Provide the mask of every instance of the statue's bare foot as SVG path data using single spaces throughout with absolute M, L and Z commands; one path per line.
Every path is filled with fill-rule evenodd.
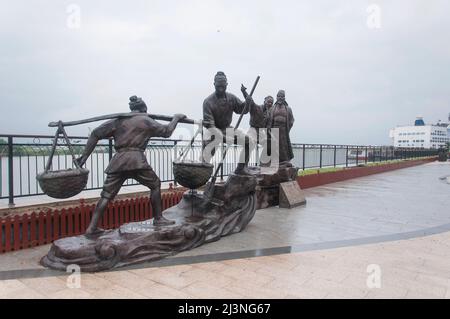
M 153 223 L 154 226 L 166 226 L 175 224 L 176 222 L 172 220 L 169 220 L 161 216 L 162 217 L 154 218 Z

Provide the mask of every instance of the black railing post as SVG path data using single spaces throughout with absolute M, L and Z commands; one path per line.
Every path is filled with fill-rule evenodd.
M 365 150 L 365 164 L 369 163 L 368 162 L 368 153 L 369 155 L 368 151 L 368 147 L 366 147 Z
M 259 152 L 259 144 L 257 143 L 256 142 L 255 153 L 256 151 L 255 156 L 255 162 L 256 160 L 255 166 L 259 166 L 260 159 Z
M 350 147 L 346 146 L 346 167 L 348 167 L 348 154 L 349 148 Z
M 9 197 L 9 201 L 8 206 L 11 208 L 15 206 L 14 199 L 14 184 L 13 163 L 13 138 L 12 136 L 8 136 L 8 177 Z
M 224 173 L 224 165 L 221 165 L 220 171 L 220 175 L 221 181 L 223 181 Z M 221 143 L 221 148 L 222 152 L 221 153 L 221 157 L 223 157 L 223 153 L 225 152 L 225 147 L 223 143 Z M 225 157 L 223 161 L 224 163 L 225 164 L 226 159 Z
M 174 153 L 175 159 L 173 160 L 177 159 L 178 155 L 178 151 L 177 146 L 178 141 L 176 139 L 174 142 Z M 177 183 L 176 179 L 174 177 L 173 183 L 174 181 L 174 186 L 176 187 L 178 186 Z M 173 174 L 173 171 L 172 172 Z
M 358 166 L 359 162 L 359 148 L 360 147 L 356 146 L 356 166 Z
M 338 146 L 334 145 L 334 167 L 336 167 L 337 153 L 337 147 Z
M 108 149 L 109 161 L 111 161 L 113 156 L 113 140 L 110 138 L 108 141 Z
M 305 168 L 305 160 L 306 156 L 305 155 L 306 151 L 306 147 L 304 143 L 303 145 L 302 158 L 302 168 L 304 172 Z
M 322 155 L 323 151 L 323 146 L 321 143 L 320 148 L 320 155 L 319 164 L 319 168 L 322 168 L 322 159 L 323 153 Z

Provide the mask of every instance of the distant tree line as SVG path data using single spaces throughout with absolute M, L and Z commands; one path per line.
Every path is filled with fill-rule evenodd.
M 51 150 L 51 146 L 44 145 L 46 146 L 36 144 L 38 145 L 13 145 L 13 156 L 46 156 L 50 155 Z M 4 139 L 0 138 L 0 156 L 8 156 L 8 142 Z M 55 155 L 70 155 L 69 149 L 66 145 L 62 144 L 63 145 L 58 145 L 55 151 Z M 72 145 L 73 150 L 75 154 L 80 154 L 84 151 L 84 146 L 80 145 Z M 97 146 L 95 152 L 98 153 L 108 153 L 108 146 Z

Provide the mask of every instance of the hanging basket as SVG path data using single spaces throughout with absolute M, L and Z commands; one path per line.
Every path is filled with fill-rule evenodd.
M 184 161 L 173 161 L 173 171 L 175 180 L 181 185 L 188 188 L 192 189 L 196 189 L 206 184 L 210 178 L 213 172 L 213 165 L 209 163 L 202 162 Z
M 87 185 L 89 170 L 81 167 L 75 159 L 75 156 L 72 147 L 65 131 L 61 123 L 60 124 L 56 133 L 51 152 L 44 172 L 40 174 L 36 177 L 43 192 L 50 197 L 58 199 L 64 199 L 72 197 L 80 193 Z M 60 134 L 63 134 L 72 157 L 75 168 L 71 168 L 63 170 L 51 171 L 50 170 L 58 139 Z
M 89 170 L 81 168 L 77 168 L 75 169 L 71 169 L 55 171 L 44 172 L 38 175 L 37 179 L 41 188 L 45 194 L 51 197 L 59 199 L 63 199 L 72 197 L 78 194 L 86 187 L 88 179 Z
M 173 162 L 173 172 L 175 181 L 181 185 L 187 188 L 192 189 L 196 189 L 206 184 L 212 175 L 214 166 L 210 163 L 195 161 L 190 161 L 185 159 L 189 149 L 191 149 L 196 137 L 200 134 L 203 134 L 203 125 L 201 121 L 199 127 L 199 128 L 190 141 L 181 153 L 179 157 Z M 203 141 L 203 135 L 202 138 Z

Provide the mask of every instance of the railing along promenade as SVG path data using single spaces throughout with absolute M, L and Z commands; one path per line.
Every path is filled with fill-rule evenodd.
M 43 194 L 36 179 L 36 175 L 43 171 L 51 149 L 54 136 L 46 135 L 16 135 L 0 134 L 0 199 L 8 199 L 9 205 L 13 207 L 15 198 L 39 195 Z M 398 159 L 407 159 L 437 155 L 437 150 L 433 149 L 407 148 L 396 148 L 389 146 L 344 145 L 293 143 L 293 149 L 294 155 L 293 164 L 303 170 L 312 168 L 356 166 L 373 162 L 380 162 Z M 189 141 L 184 140 L 163 139 L 151 139 L 145 153 L 150 164 L 163 182 L 174 182 L 172 167 L 172 162 L 180 151 Z M 113 140 L 101 140 L 97 146 L 86 164 L 90 174 L 86 190 L 101 189 L 105 176 L 104 171 L 114 154 Z M 53 170 L 59 170 L 73 167 L 72 158 L 67 146 L 60 139 L 53 161 Z M 234 145 L 228 152 L 220 173 L 222 179 L 233 171 L 239 158 L 240 146 Z M 71 136 L 70 141 L 77 156 L 81 155 L 88 137 Z M 199 159 L 202 151 L 201 142 L 196 142 L 188 155 L 189 159 Z M 252 153 L 250 161 L 251 165 L 257 165 L 263 147 L 259 146 L 256 151 Z M 213 162 L 216 166 L 220 161 L 221 155 L 219 150 L 214 156 Z M 134 180 L 127 180 L 125 185 L 138 185 Z

